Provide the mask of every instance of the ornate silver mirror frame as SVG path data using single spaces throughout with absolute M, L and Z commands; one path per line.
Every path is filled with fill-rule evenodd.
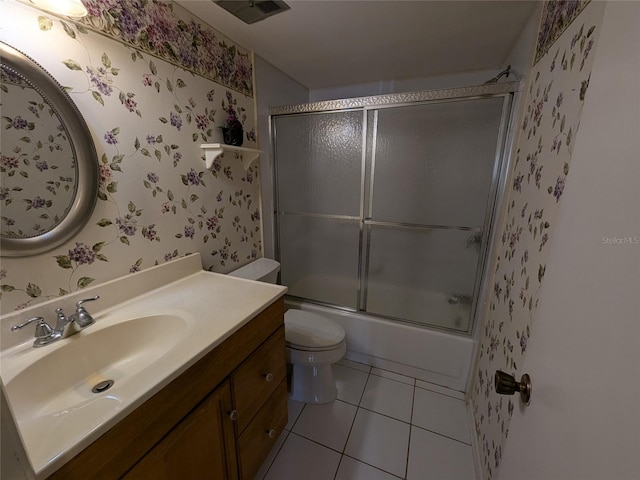
M 42 234 L 26 238 L 13 238 L 0 235 L 0 256 L 15 257 L 42 254 L 68 241 L 80 231 L 89 219 L 96 204 L 99 181 L 99 166 L 96 151 L 88 128 L 80 112 L 69 96 L 56 80 L 45 70 L 28 56 L 0 41 L 0 59 L 4 69 L 27 79 L 34 88 L 55 112 L 66 130 L 76 164 L 76 183 L 75 194 L 65 216 L 52 228 Z

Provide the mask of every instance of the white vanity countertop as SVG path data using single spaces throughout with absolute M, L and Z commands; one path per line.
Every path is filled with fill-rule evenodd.
M 46 478 L 109 429 L 186 370 L 286 292 L 285 287 L 231 277 L 202 270 L 200 256 L 195 254 L 20 311 L 0 317 L 3 344 L 0 353 L 0 373 L 5 393 L 25 450 L 37 479 Z M 100 299 L 85 306 L 96 320 L 95 324 L 70 337 L 40 348 L 33 348 L 33 325 L 26 327 L 28 334 L 10 332 L 10 326 L 34 316 L 42 315 L 49 324 L 55 323 L 55 308 L 62 307 L 69 316 L 76 301 L 100 294 Z M 108 391 L 98 394 L 91 393 L 91 385 L 102 378 L 116 381 Z

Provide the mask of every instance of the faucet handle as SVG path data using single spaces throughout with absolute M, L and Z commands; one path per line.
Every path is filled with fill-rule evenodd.
M 83 304 L 91 301 L 95 301 L 99 299 L 101 297 L 98 295 L 95 296 L 90 298 L 79 300 L 76 304 L 76 308 L 77 310 L 82 309 L 84 310 Z
M 34 322 L 44 322 L 44 318 L 42 317 L 33 317 L 21 324 L 11 326 L 11 331 L 15 331 L 21 329 L 30 324 Z
M 21 329 L 26 326 L 34 322 L 37 322 L 35 330 L 35 338 L 40 339 L 50 338 L 55 331 L 45 322 L 43 317 L 33 317 L 21 324 L 12 326 L 10 331 L 15 331 Z
M 88 326 L 93 324 L 95 321 L 92 316 L 88 313 L 83 304 L 87 302 L 98 300 L 100 297 L 97 295 L 93 297 L 81 300 L 76 303 L 76 312 L 72 316 L 76 323 L 80 328 L 84 328 Z

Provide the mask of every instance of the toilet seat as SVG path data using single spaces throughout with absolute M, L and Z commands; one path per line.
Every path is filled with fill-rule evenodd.
M 323 352 L 338 349 L 342 347 L 341 346 L 347 342 L 343 341 L 335 345 L 327 347 L 312 347 L 296 345 L 286 341 L 286 347 L 295 350 L 311 352 Z
M 321 315 L 306 311 L 298 310 L 289 310 L 284 314 L 285 332 L 285 337 L 287 346 L 298 350 L 317 351 L 323 351 L 332 350 L 340 347 L 345 341 L 345 332 L 343 327 L 337 323 Z

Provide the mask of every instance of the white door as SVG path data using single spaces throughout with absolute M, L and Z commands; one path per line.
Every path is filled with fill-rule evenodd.
M 640 2 L 609 2 L 606 7 L 602 29 L 574 153 L 548 261 L 545 279 L 524 366 L 521 371 L 531 374 L 533 386 L 532 404 L 528 407 L 516 407 L 498 476 L 499 480 L 623 480 L 640 479 L 640 50 Z

